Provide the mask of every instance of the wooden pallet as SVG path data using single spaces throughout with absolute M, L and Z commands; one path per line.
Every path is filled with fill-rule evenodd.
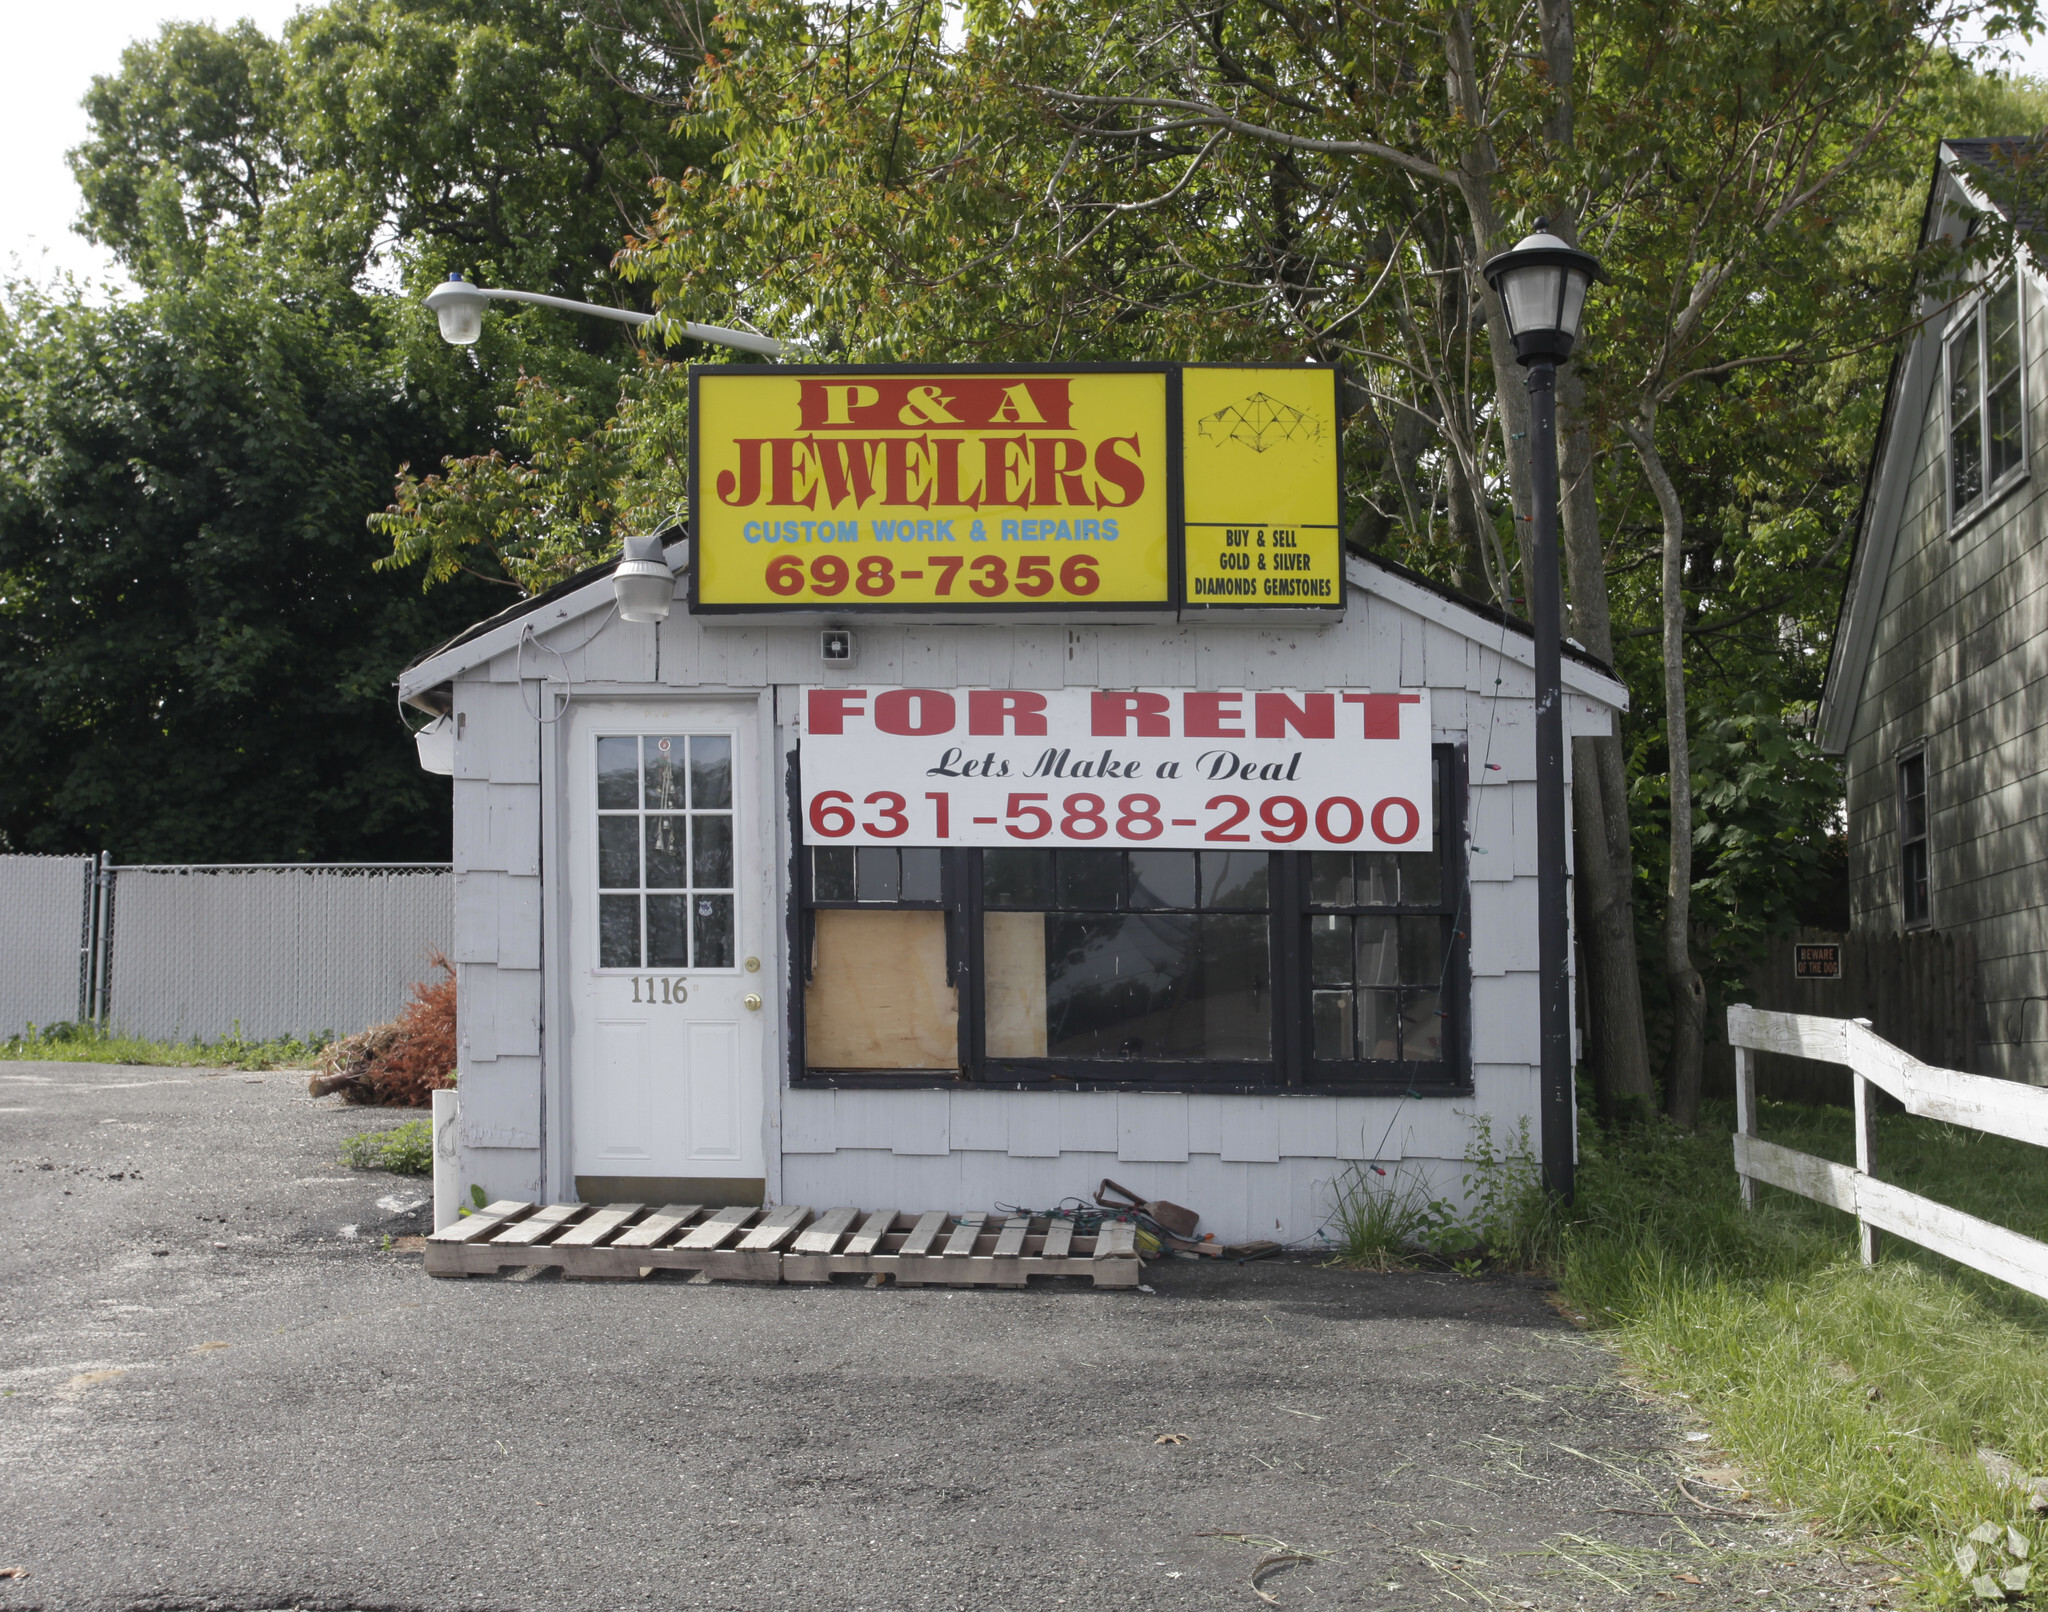
M 1024 1287 L 1032 1277 L 1087 1277 L 1096 1287 L 1136 1287 L 1141 1277 L 1133 1224 L 1113 1221 L 1096 1234 L 1077 1235 L 1070 1221 L 1038 1217 L 883 1210 L 733 1207 L 707 1213 L 702 1205 L 671 1205 L 651 1212 L 640 1204 L 537 1204 L 503 1199 L 426 1239 L 426 1270 L 433 1276 L 489 1275 L 509 1267 L 558 1267 L 568 1279 L 636 1280 L 659 1270 L 695 1271 L 711 1279 L 757 1282 L 822 1282 L 848 1275 L 886 1278 L 901 1286 L 934 1285 Z

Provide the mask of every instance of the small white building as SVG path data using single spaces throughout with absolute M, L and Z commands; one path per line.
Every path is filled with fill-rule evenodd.
M 1454 1196 L 1478 1115 L 1498 1138 L 1538 1126 L 1538 1024 L 1532 642 L 1526 628 L 1396 567 L 1349 557 L 1344 615 L 1294 623 L 856 620 L 852 665 L 822 661 L 820 626 L 732 623 L 678 607 L 659 625 L 619 619 L 609 565 L 505 611 L 410 666 L 399 690 L 452 740 L 460 1025 L 460 1178 L 497 1197 L 959 1209 L 1056 1204 L 1109 1178 L 1198 1209 L 1205 1229 L 1227 1238 L 1311 1236 L 1351 1161 L 1413 1162 Z M 1292 819 L 1212 851 L 806 845 L 800 787 L 806 690 L 907 691 L 946 711 L 975 691 L 1188 691 L 1227 713 L 1250 713 L 1259 690 L 1425 692 L 1434 800 L 1430 851 L 1287 851 Z M 1567 737 L 1607 733 L 1627 694 L 1607 670 L 1566 652 Z

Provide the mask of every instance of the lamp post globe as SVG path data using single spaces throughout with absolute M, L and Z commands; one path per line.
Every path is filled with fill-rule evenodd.
M 1586 295 L 1592 283 L 1602 277 L 1598 261 L 1549 232 L 1547 219 L 1538 218 L 1534 231 L 1510 250 L 1487 261 L 1483 272 L 1498 294 L 1519 361 L 1525 365 L 1546 360 L 1557 364 L 1569 359 L 1579 333 Z
M 487 300 L 482 292 L 457 272 L 435 287 L 424 299 L 426 306 L 435 312 L 443 340 L 454 345 L 472 345 L 480 339 L 483 315 Z
M 1525 527 L 1524 566 L 1534 646 L 1540 1081 L 1539 1106 L 1543 1184 L 1552 1197 L 1569 1204 L 1574 1193 L 1577 1127 L 1572 1051 L 1561 649 L 1562 619 L 1555 393 L 1557 366 L 1569 358 L 1577 342 L 1587 291 L 1600 274 L 1598 261 L 1549 232 L 1547 220 L 1537 219 L 1535 232 L 1485 264 L 1484 273 L 1495 291 L 1530 396 L 1529 449 L 1531 509 Z

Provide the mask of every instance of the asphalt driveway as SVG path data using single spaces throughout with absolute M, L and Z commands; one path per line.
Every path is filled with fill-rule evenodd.
M 1731 1520 L 1753 1510 L 1684 1411 L 1627 1389 L 1607 1351 L 1560 1317 L 1539 1282 L 1337 1272 L 1311 1262 L 1148 1267 L 1153 1293 L 773 1288 L 658 1278 L 633 1286 L 508 1278 L 435 1281 L 392 1238 L 423 1230 L 425 1182 L 338 1167 L 342 1137 L 409 1117 L 309 1100 L 301 1076 L 0 1062 L 0 1569 L 0 1608 L 717 1609 L 1249 1608 L 1362 1607 L 1848 1606 L 1873 1604 L 1878 1573 L 1839 1562 L 1783 1519 Z M 1675 1474 L 1705 1470 L 1703 1502 L 1678 1497 Z

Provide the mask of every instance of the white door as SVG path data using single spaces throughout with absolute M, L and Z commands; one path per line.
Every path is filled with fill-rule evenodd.
M 572 715 L 569 846 L 570 1124 L 573 1174 L 584 1199 L 758 1201 L 763 1182 L 763 1056 L 769 947 L 765 890 L 770 852 L 758 839 L 753 706 L 734 702 L 665 700 L 579 705 Z

